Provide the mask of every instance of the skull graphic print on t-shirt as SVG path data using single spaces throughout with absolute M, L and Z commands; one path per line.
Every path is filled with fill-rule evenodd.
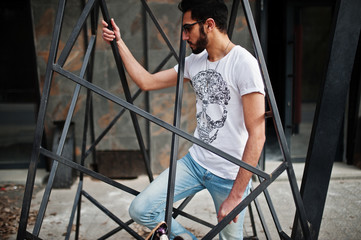
M 230 91 L 228 87 L 221 74 L 212 69 L 207 69 L 209 70 L 201 71 L 192 78 L 192 84 L 194 89 L 197 96 L 197 104 L 201 104 L 201 110 L 198 106 L 197 113 L 197 129 L 199 137 L 201 140 L 207 143 L 212 143 L 217 137 L 218 132 L 224 125 L 227 118 L 227 110 L 226 106 L 230 99 Z

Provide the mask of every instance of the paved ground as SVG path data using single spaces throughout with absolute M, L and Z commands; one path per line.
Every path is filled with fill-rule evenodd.
M 338 162 L 334 166 L 321 226 L 319 239 L 342 239 L 357 240 L 361 239 L 361 230 L 360 226 L 361 218 L 361 170 Z M 41 230 L 40 237 L 44 239 L 63 239 L 65 234 L 78 182 L 75 182 L 70 189 L 53 189 Z M 84 181 L 84 189 L 118 217 L 124 221 L 129 219 L 127 211 L 129 204 L 134 197 L 128 194 L 97 180 L 87 177 Z M 295 211 L 293 200 L 286 174 L 282 174 L 268 189 L 270 194 L 283 230 L 290 235 Z M 96 239 L 118 226 L 116 224 L 87 200 L 83 198 L 81 216 L 80 239 Z M 215 211 L 208 193 L 204 191 L 197 195 L 184 210 L 209 222 L 215 223 Z M 21 184 L 25 183 L 26 172 L 13 170 L 0 170 L 0 183 L 4 184 L 10 179 L 13 184 Z M 262 211 L 266 218 L 266 223 L 273 239 L 279 239 L 276 230 L 262 194 L 258 199 L 262 207 Z M 182 217 L 178 217 L 180 221 L 201 239 L 210 229 Z M 148 184 L 148 177 L 142 176 L 136 179 L 119 181 L 126 185 L 140 191 Z M 32 198 L 31 211 L 36 212 L 39 207 L 44 191 L 41 187 Z M 255 216 L 257 235 L 258 239 L 266 239 L 257 214 Z M 252 226 L 247 212 L 245 224 L 245 236 L 253 236 Z M 299 183 L 302 176 L 304 163 L 295 163 L 294 168 Z M 108 239 L 133 239 L 124 230 Z M 279 161 L 271 161 L 266 163 L 266 172 L 270 172 L 279 165 Z M 38 171 L 36 184 L 39 186 L 47 173 L 43 171 Z M 148 230 L 140 226 L 133 224 L 131 226 L 139 233 L 145 236 Z M 13 234 L 7 239 L 15 239 L 17 235 Z M 27 230 L 31 230 L 33 226 L 29 225 Z

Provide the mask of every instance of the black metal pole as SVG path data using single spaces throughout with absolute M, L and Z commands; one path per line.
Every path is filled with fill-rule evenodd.
M 110 185 L 126 192 L 135 196 L 139 194 L 139 192 L 118 182 L 111 179 L 110 178 L 98 173 L 91 170 L 62 156 L 60 156 L 46 149 L 42 148 L 40 148 L 40 154 L 53 159 L 55 160 L 80 172 L 82 172 L 90 176 Z
M 261 224 L 266 238 L 268 240 L 272 239 L 271 236 L 271 235 L 268 229 L 265 218 L 264 217 L 263 212 L 261 210 L 261 206 L 258 201 L 256 197 L 253 202 L 254 202 L 258 215 L 260 219 Z
M 249 204 L 248 209 L 250 220 L 252 228 L 253 236 L 252 236 L 253 238 L 257 237 L 257 232 L 255 224 L 253 211 L 252 206 L 252 204 Z
M 122 221 L 110 211 L 102 205 L 99 202 L 86 192 L 84 191 L 82 191 L 82 195 L 84 196 L 90 201 L 104 213 L 114 221 L 121 226 L 130 234 L 136 239 L 140 240 L 144 239 L 141 236 L 128 226 L 128 224 L 127 224 Z
M 96 1 L 92 11 L 91 14 L 91 30 L 92 36 L 98 36 L 97 35 L 97 31 L 99 14 L 99 6 L 98 1 Z M 95 129 L 94 124 L 93 99 L 91 94 L 90 97 L 90 109 L 89 114 L 90 134 L 90 138 L 91 142 L 95 142 Z M 87 77 L 89 82 L 93 82 L 93 76 L 95 57 L 95 51 L 92 51 L 90 60 L 89 65 L 87 69 Z M 92 166 L 95 171 L 97 171 L 96 153 L 96 149 L 94 148 L 93 147 L 92 154 Z M 83 30 L 87 33 L 87 28 Z M 96 45 L 96 40 L 97 38 L 95 37 L 95 43 Z
M 291 186 L 291 190 L 293 195 L 297 211 L 299 212 L 300 221 L 301 225 L 304 235 L 305 239 L 311 239 L 310 230 L 307 221 L 307 217 L 301 196 L 300 192 L 299 192 L 296 179 L 291 160 L 290 154 L 281 121 L 270 81 L 266 64 L 262 51 L 261 45 L 258 36 L 251 9 L 248 0 L 242 0 L 242 4 L 245 12 L 249 28 L 254 44 L 256 56 L 258 60 L 265 85 L 266 89 L 266 93 L 271 111 L 272 111 L 273 115 L 274 124 L 280 145 L 284 161 L 288 164 L 287 170 L 288 178 Z
M 21 240 L 25 238 L 30 208 L 36 173 L 37 166 L 39 155 L 39 151 L 41 144 L 44 131 L 44 123 L 46 112 L 47 105 L 49 96 L 53 73 L 52 66 L 55 61 L 57 51 L 58 47 L 61 30 L 66 2 L 65 0 L 60 0 L 58 6 L 58 11 L 56 17 L 52 40 L 48 62 L 46 71 L 45 76 L 45 80 L 39 111 L 35 133 L 32 153 L 30 162 L 24 194 L 19 224 L 17 239 Z
M 47 204 L 48 203 L 57 168 L 58 166 L 58 162 L 54 160 L 50 174 L 43 198 L 34 228 L 33 233 L 34 235 L 38 236 L 45 212 Z M 63 129 L 57 150 L 57 155 L 61 155 L 71 121 L 75 108 L 76 104 L 80 91 L 81 86 L 77 84 L 75 88 L 73 96 L 68 113 Z M 87 50 L 85 56 L 80 75 L 81 77 L 84 76 L 89 62 L 90 55 L 93 50 L 95 39 L 96 38 L 92 38 L 89 45 Z
M 280 174 L 284 172 L 287 168 L 287 167 L 286 163 L 283 163 L 279 166 L 278 166 L 276 170 L 272 172 L 271 177 L 270 179 L 262 181 L 253 191 L 226 216 L 213 228 L 201 239 L 205 239 L 204 240 L 212 239 L 226 226 L 244 209 L 271 184 L 274 180 L 278 178 Z
M 180 129 L 175 127 L 143 110 L 124 100 L 108 92 L 76 75 L 71 72 L 65 70 L 56 63 L 53 67 L 56 72 L 73 81 L 89 89 L 113 102 L 118 104 L 131 111 L 166 129 L 180 136 L 185 139 L 202 147 L 216 154 L 237 165 L 242 167 L 251 172 L 268 180 L 272 177 L 270 175 L 230 155 L 219 149 L 214 147 L 191 135 L 185 132 Z
M 115 124 L 121 116 L 125 113 L 126 109 L 124 107 L 112 120 L 109 124 L 102 132 L 92 143 L 92 144 L 85 153 L 83 157 L 81 158 L 87 158 L 90 153 L 94 153 L 95 148 L 97 145 L 102 139 L 109 131 Z M 170 52 L 165 58 L 157 67 L 154 72 L 158 72 L 167 62 L 172 56 L 172 55 Z M 143 90 L 139 89 L 133 94 L 132 95 L 132 101 L 134 102 L 142 92 L 142 91 Z
M 231 9 L 231 13 L 229 21 L 227 34 L 228 34 L 229 39 L 232 39 L 234 29 L 237 15 L 237 13 L 240 1 L 238 0 L 233 0 L 232 8 Z
M 264 195 L 269 209 L 273 220 L 275 224 L 277 231 L 279 234 L 283 231 L 278 218 L 274 207 L 270 196 L 268 192 L 268 190 L 264 190 Z M 258 178 L 261 183 L 262 179 L 260 178 Z M 269 233 L 268 236 L 270 236 Z
M 73 206 L 69 220 L 66 234 L 65 239 L 67 240 L 71 237 L 70 236 L 72 230 L 72 227 L 76 210 L 77 210 L 77 206 L 79 202 L 81 199 L 81 192 L 83 187 L 83 183 L 81 180 L 78 185 L 78 186 L 74 200 Z M 78 235 L 77 233 L 76 235 Z
M 149 70 L 149 56 L 148 51 L 149 53 L 148 44 L 148 33 L 147 14 L 145 9 L 143 6 L 142 11 L 142 20 L 143 30 L 143 50 L 144 66 L 145 70 Z M 147 147 L 149 155 L 150 157 L 151 151 L 150 153 L 151 147 L 151 138 L 150 125 L 148 121 L 147 120 L 145 124 L 146 134 L 146 139 Z M 149 93 L 147 90 L 145 93 L 145 110 L 149 112 L 150 111 L 149 98 Z
M 113 54 L 117 67 L 117 68 L 123 88 L 123 89 L 127 102 L 132 103 L 132 99 L 127 81 L 123 64 L 116 42 L 112 40 L 111 45 Z M 148 154 L 146 150 L 142 135 L 140 128 L 139 123 L 134 112 L 131 111 L 130 114 L 135 131 L 139 146 L 142 153 L 148 177 L 150 181 L 153 181 L 153 174 L 150 167 L 150 162 Z M 104 20 L 108 23 L 108 29 L 113 29 L 110 22 L 110 18 L 106 4 L 104 0 L 100 0 L 100 6 L 103 16 Z
M 161 27 L 159 23 L 154 15 L 146 2 L 146 0 L 141 0 L 142 3 L 144 8 L 148 13 L 153 22 L 161 35 L 163 39 L 166 43 L 171 52 L 177 61 L 178 62 L 180 60 L 175 50 L 171 44 L 165 33 Z
M 98 240 L 100 240 L 107 239 L 123 229 L 125 229 L 121 226 L 118 226 L 118 227 L 112 230 L 106 234 L 101 237 L 98 238 Z M 127 225 L 131 225 L 130 224 L 134 223 L 134 220 L 130 220 L 124 223 Z
M 178 155 L 179 140 L 179 136 L 174 133 L 172 135 L 171 151 L 169 171 L 168 181 L 167 196 L 165 216 L 165 220 L 167 224 L 169 229 L 169 235 L 171 231 L 172 213 L 174 198 L 174 192 L 176 173 L 176 166 Z M 181 31 L 180 52 L 179 56 L 180 60 L 178 67 L 178 72 L 175 103 L 174 118 L 173 125 L 177 128 L 181 127 L 180 126 L 181 111 L 183 91 L 184 74 L 185 54 L 186 42 L 182 38 L 182 33 Z
M 40 231 L 41 225 L 42 224 L 46 209 L 48 203 L 52 188 L 58 165 L 58 161 L 53 161 L 52 169 L 51 169 L 48 181 L 43 197 L 40 207 L 36 222 L 32 233 L 36 236 L 38 236 Z M 73 96 L 65 122 L 59 143 L 56 154 L 61 156 L 66 138 L 75 108 L 78 97 L 80 92 L 81 87 L 78 83 L 75 88 Z M 82 77 L 84 76 L 87 68 L 91 52 L 93 51 L 95 40 L 94 36 L 91 40 L 86 53 L 82 67 L 80 75 Z
M 87 18 L 91 12 L 92 9 L 96 0 L 89 0 L 86 4 L 79 18 L 72 31 L 68 40 L 65 45 L 63 50 L 60 55 L 58 61 L 59 66 L 63 66 L 69 55 L 71 50 L 73 47 L 83 27 L 86 22 Z

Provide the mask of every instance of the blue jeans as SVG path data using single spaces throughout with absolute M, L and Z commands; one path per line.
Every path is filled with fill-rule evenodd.
M 233 180 L 224 179 L 217 176 L 208 171 L 193 160 L 189 153 L 181 159 L 177 161 L 176 179 L 174 197 L 174 202 L 178 201 L 196 193 L 206 188 L 209 192 L 214 202 L 215 207 L 218 215 L 219 207 L 228 195 L 233 185 Z M 157 224 L 165 219 L 165 213 L 168 179 L 168 169 L 162 173 L 143 191 L 134 199 L 129 209 L 129 213 L 134 221 L 151 229 L 153 229 Z M 226 240 L 237 239 L 243 239 L 243 223 L 245 211 L 244 209 L 240 215 L 237 223 L 228 224 L 220 233 L 220 239 Z M 176 235 L 189 234 L 193 239 L 197 239 L 193 234 L 188 231 L 174 219 L 172 219 L 170 239 L 173 239 Z M 250 184 L 249 184 L 242 198 L 244 198 L 249 194 Z

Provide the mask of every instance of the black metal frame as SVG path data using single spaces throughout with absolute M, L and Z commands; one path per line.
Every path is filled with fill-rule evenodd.
M 136 132 L 139 145 L 144 157 L 145 166 L 151 182 L 153 178 L 143 140 L 136 117 L 138 115 L 172 133 L 172 148 L 171 152 L 166 210 L 166 222 L 170 228 L 172 216 L 182 215 L 212 228 L 203 239 L 212 239 L 237 215 L 254 200 L 268 239 L 270 237 L 261 213 L 256 197 L 264 192 L 281 240 L 290 238 L 282 229 L 277 218 L 273 205 L 267 191 L 267 187 L 285 171 L 287 171 L 301 227 L 305 239 L 311 238 L 305 211 L 294 173 L 287 144 L 283 130 L 257 33 L 250 6 L 247 0 L 242 1 L 250 32 L 254 43 L 255 51 L 263 77 L 266 89 L 268 103 L 271 110 L 266 113 L 266 117 L 273 117 L 274 124 L 278 134 L 278 138 L 284 159 L 280 164 L 270 175 L 210 145 L 179 129 L 183 86 L 183 74 L 186 43 L 181 40 L 179 58 L 168 40 L 147 4 L 145 0 L 141 0 L 142 4 L 170 48 L 170 53 L 161 64 L 158 70 L 173 55 L 179 63 L 178 77 L 173 125 L 168 124 L 145 111 L 133 105 L 133 100 L 140 94 L 140 90 L 132 97 L 128 87 L 122 62 L 115 41 L 111 46 L 125 94 L 125 100 L 106 91 L 91 82 L 92 72 L 93 56 L 96 37 L 96 27 L 98 12 L 98 3 L 106 22 L 110 20 L 105 1 L 101 0 L 90 0 L 85 4 L 84 9 L 56 63 L 56 59 L 66 0 L 60 0 L 55 24 L 41 103 L 38 118 L 31 159 L 24 196 L 17 239 L 40 239 L 39 234 L 49 199 L 56 170 L 59 163 L 64 164 L 80 172 L 80 179 L 65 239 L 69 239 L 72 224 L 77 210 L 77 224 L 76 239 L 79 234 L 80 219 L 81 197 L 84 196 L 120 226 L 100 238 L 104 239 L 123 229 L 137 239 L 144 239 L 128 226 L 134 221 L 123 222 L 83 190 L 83 173 L 91 176 L 132 195 L 137 195 L 139 192 L 85 167 L 84 160 L 94 150 L 96 145 L 115 123 L 126 109 L 130 111 L 133 124 Z M 173 209 L 173 202 L 177 154 L 179 137 L 183 138 L 208 150 L 249 171 L 258 176 L 260 183 L 237 207 L 215 226 L 182 211 L 192 197 L 187 198 L 178 209 Z M 64 126 L 57 152 L 54 153 L 41 146 L 46 111 L 52 79 L 55 72 L 76 83 L 72 102 Z M 80 89 L 84 86 L 88 91 L 84 128 L 83 143 L 81 163 L 79 164 L 61 156 L 62 150 Z M 88 127 L 88 117 L 92 122 L 92 105 L 91 96 L 93 92 L 119 105 L 124 108 L 114 119 L 104 132 L 94 141 L 89 149 L 85 149 L 86 138 Z M 40 155 L 54 159 L 53 164 L 34 228 L 33 233 L 26 231 L 35 177 L 37 161 Z M 92 33 L 79 76 L 62 68 L 81 30 L 85 25 L 86 19 L 91 13 Z M 230 25 L 233 29 L 238 1 L 234 0 Z M 88 75 L 88 81 L 84 78 L 86 71 Z M 232 36 L 232 29 L 227 33 Z

